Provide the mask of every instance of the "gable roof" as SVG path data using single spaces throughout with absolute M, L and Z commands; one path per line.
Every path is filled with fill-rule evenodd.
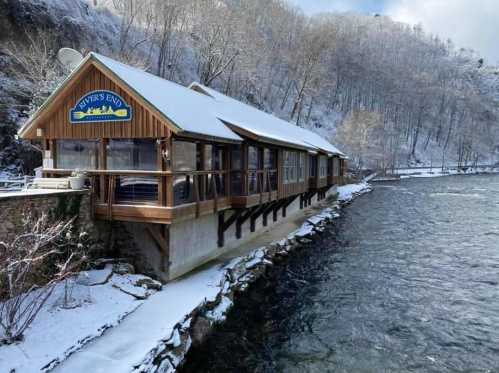
M 322 151 L 329 154 L 344 155 L 340 150 L 316 133 L 293 124 L 227 96 L 211 88 L 207 87 L 195 82 L 190 85 L 189 88 L 203 92 L 213 98 L 216 102 L 217 112 L 218 118 L 222 120 L 226 123 L 253 134 L 263 141 L 268 140 L 275 140 L 293 146 Z
M 342 152 L 316 133 L 292 124 L 227 96 L 213 89 L 204 86 L 199 83 L 192 83 L 188 88 L 104 56 L 97 53 L 91 52 L 82 61 L 49 97 L 44 103 L 21 128 L 18 133 L 22 138 L 37 123 L 47 107 L 54 102 L 65 88 L 75 79 L 91 64 L 102 70 L 124 85 L 133 93 L 158 113 L 173 127 L 172 131 L 181 135 L 200 135 L 223 141 L 238 142 L 244 140 L 237 134 L 251 135 L 264 142 L 271 142 L 286 146 L 344 156 Z
M 187 135 L 196 134 L 210 137 L 216 139 L 241 142 L 242 138 L 232 131 L 218 119 L 214 110 L 212 99 L 204 95 L 177 84 L 141 70 L 124 64 L 96 53 L 91 52 L 51 95 L 46 101 L 25 124 L 18 132 L 21 137 L 35 124 L 37 119 L 43 111 L 48 106 L 79 71 L 92 62 L 114 76 L 128 87 L 133 92 L 157 110 L 162 116 L 175 125 L 174 132 Z

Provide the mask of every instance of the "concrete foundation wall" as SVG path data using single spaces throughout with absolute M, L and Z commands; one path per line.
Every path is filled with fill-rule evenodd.
M 263 217 L 261 216 L 256 220 L 255 229 L 255 233 L 250 231 L 250 218 L 242 225 L 242 234 L 241 239 L 236 239 L 236 224 L 231 225 L 224 235 L 225 242 L 223 247 L 218 247 L 218 218 L 217 214 L 208 215 L 195 219 L 170 225 L 170 259 L 169 278 L 172 279 L 186 273 L 204 263 L 217 257 L 222 254 L 243 244 L 254 238 L 263 232 L 271 229 L 276 224 L 286 220 L 295 218 L 297 214 L 301 214 L 300 205 L 300 198 L 298 197 L 286 208 L 286 218 L 282 218 L 282 208 L 278 212 L 278 218 L 275 223 L 270 213 L 267 219 L 267 227 L 263 227 Z M 336 193 L 336 187 L 331 187 L 325 195 L 329 196 Z M 312 199 L 312 206 L 317 205 L 318 201 L 316 195 Z M 224 212 L 226 220 L 233 212 L 229 210 Z

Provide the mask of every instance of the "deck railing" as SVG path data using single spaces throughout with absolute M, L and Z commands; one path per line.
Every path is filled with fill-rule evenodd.
M 260 194 L 262 196 L 278 190 L 278 184 L 277 169 L 232 171 L 222 170 L 190 171 L 93 170 L 87 172 L 97 203 L 107 204 L 110 217 L 113 204 L 138 204 L 171 207 L 194 203 L 198 206 L 203 201 L 213 200 L 216 211 L 219 199 L 230 195 L 239 196 Z M 71 174 L 71 170 L 55 169 L 47 169 L 43 172 L 48 176 L 67 176 Z

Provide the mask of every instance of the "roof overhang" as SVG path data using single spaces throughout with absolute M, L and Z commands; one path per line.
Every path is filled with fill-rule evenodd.
M 283 141 L 273 138 L 262 136 L 251 131 L 245 128 L 243 128 L 235 124 L 228 122 L 225 120 L 220 119 L 221 121 L 237 134 L 246 138 L 256 141 L 273 145 L 284 147 L 297 149 L 305 151 L 314 150 L 314 147 L 301 146 L 296 144 Z

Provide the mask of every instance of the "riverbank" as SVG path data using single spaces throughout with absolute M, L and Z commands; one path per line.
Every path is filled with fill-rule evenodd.
M 214 325 L 224 320 L 225 315 L 233 304 L 234 294 L 243 292 L 277 260 L 285 258 L 288 253 L 324 229 L 324 225 L 339 216 L 339 205 L 349 203 L 356 196 L 371 190 L 367 183 L 340 187 L 337 201 L 319 213 L 310 217 L 298 228 L 280 240 L 252 250 L 249 254 L 231 259 L 229 263 L 212 263 L 189 275 L 161 287 L 154 284 L 147 290 L 144 282 L 152 283 L 138 275 L 116 273 L 110 266 L 88 273 L 89 283 L 78 284 L 75 298 L 87 299 L 69 309 L 61 308 L 53 298 L 42 311 L 39 317 L 27 332 L 24 341 L 12 345 L 0 347 L 0 370 L 19 372 L 59 371 L 64 372 L 121 372 L 125 371 L 146 372 L 164 372 L 175 371 L 193 344 L 201 343 Z M 88 295 L 81 298 L 80 293 Z
M 418 178 L 428 178 L 462 175 L 499 174 L 499 167 L 488 166 L 486 167 L 482 166 L 477 168 L 471 167 L 464 168 L 462 169 L 454 168 L 428 167 L 427 168 L 421 167 L 417 168 L 397 169 L 396 174 L 387 176 L 377 176 L 372 179 L 373 182 L 379 182 L 394 181 L 403 179 Z

